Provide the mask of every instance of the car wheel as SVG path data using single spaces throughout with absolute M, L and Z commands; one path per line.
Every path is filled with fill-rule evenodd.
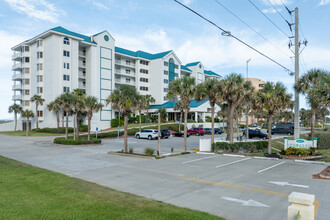
M 152 140 L 153 139 L 151 135 L 149 135 L 148 138 L 150 140 Z
M 200 136 L 200 133 L 197 132 L 196 135 L 199 136 Z
M 274 135 L 274 133 L 271 133 L 271 135 Z
M 288 132 L 287 135 L 292 135 L 291 132 Z
M 136 135 L 136 138 L 139 139 L 140 139 L 140 135 Z
M 264 140 L 266 140 L 266 137 L 261 138 Z

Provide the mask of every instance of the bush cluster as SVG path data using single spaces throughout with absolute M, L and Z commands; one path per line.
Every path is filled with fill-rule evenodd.
M 118 119 L 119 118 L 115 118 L 111 120 L 111 127 L 118 127 L 119 124 Z M 125 124 L 124 123 L 124 119 L 122 117 L 121 119 L 121 125 Z
M 155 150 L 152 148 L 145 148 L 144 151 L 145 154 L 151 156 L 154 154 Z
M 43 128 L 33 129 L 32 131 L 44 133 L 50 133 L 61 134 L 65 134 L 65 129 L 67 128 L 63 127 L 58 127 L 60 128 Z M 68 133 L 73 133 L 73 129 L 72 127 L 68 127 Z
M 266 148 L 268 147 L 268 142 L 266 141 L 258 141 L 254 142 L 237 142 L 232 144 L 225 142 L 217 142 L 212 145 L 212 151 L 216 152 L 220 150 L 224 151 L 225 152 L 237 152 L 242 151 L 246 153 L 252 153 L 261 152 Z
M 75 140 L 74 141 L 72 137 L 70 137 L 67 139 L 64 138 L 66 137 L 57 137 L 59 138 L 55 138 L 53 143 L 57 144 L 68 145 L 77 145 L 94 144 L 99 144 L 101 143 L 101 139 L 91 138 L 90 142 L 89 140 L 88 142 L 87 138 L 79 137 L 79 139 Z
M 328 130 L 324 131 L 320 131 L 316 132 L 314 136 L 317 138 L 318 138 L 317 143 L 317 148 L 320 149 L 330 149 L 330 131 Z M 310 135 L 309 133 L 309 140 L 311 136 Z
M 285 150 L 285 155 L 302 155 L 302 156 L 306 155 L 310 155 L 312 154 L 312 150 L 311 149 L 299 148 L 294 148 L 290 147 Z

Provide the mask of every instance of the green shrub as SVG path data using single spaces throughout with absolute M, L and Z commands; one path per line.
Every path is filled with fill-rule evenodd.
M 187 123 L 196 123 L 196 121 L 191 119 L 187 119 Z
M 58 127 L 60 128 L 43 128 L 33 129 L 32 131 L 44 133 L 50 133 L 61 134 L 65 134 L 65 129 L 67 128 L 63 127 Z M 72 127 L 68 127 L 68 133 L 73 133 L 73 129 Z
M 144 151 L 145 154 L 151 156 L 154 154 L 155 150 L 152 148 L 145 148 Z
M 118 122 L 118 118 L 115 118 L 111 120 L 111 127 L 118 127 L 119 123 Z M 121 125 L 125 124 L 124 123 L 124 121 L 122 118 L 121 120 Z
M 131 148 L 133 147 L 129 148 L 129 153 L 132 154 L 133 154 L 133 148 Z
M 77 145 L 94 144 L 99 144 L 101 143 L 101 139 L 91 138 L 91 140 L 89 141 L 84 137 L 79 137 L 79 139 L 77 140 L 73 140 L 72 136 L 67 139 L 64 138 L 66 137 L 57 137 L 59 138 L 55 138 L 53 143 L 57 144 L 68 145 Z
M 129 136 L 134 136 L 136 132 L 139 132 L 139 128 L 131 128 L 133 129 L 128 129 L 128 131 L 127 131 Z
M 306 155 L 310 155 L 312 154 L 312 150 L 311 149 L 299 148 L 294 148 L 290 147 L 285 150 L 285 155 L 302 155 L 302 156 Z
M 328 130 L 326 131 L 321 131 L 315 132 L 315 137 L 318 138 L 317 143 L 317 148 L 320 149 L 330 149 L 330 131 Z M 311 137 L 309 133 L 309 135 L 309 140 Z
M 217 151 L 221 150 L 225 152 L 235 152 L 242 151 L 246 153 L 252 153 L 261 152 L 266 148 L 268 147 L 268 142 L 266 141 L 258 141 L 254 142 L 236 142 L 232 144 L 230 144 L 226 142 L 217 142 L 212 145 L 212 151 L 218 152 Z
M 88 130 L 88 125 L 80 125 L 79 127 L 79 131 L 82 132 L 87 132 Z

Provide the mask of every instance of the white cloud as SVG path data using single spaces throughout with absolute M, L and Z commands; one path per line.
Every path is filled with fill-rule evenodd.
M 183 4 L 188 5 L 192 3 L 194 1 L 192 0 L 183 0 Z
M 109 9 L 106 5 L 99 1 L 95 0 L 88 0 L 89 3 L 96 7 L 100 9 L 106 10 L 110 10 Z
M 321 0 L 319 3 L 320 7 L 321 6 L 325 5 L 330 4 L 330 0 Z
M 275 6 L 284 4 L 287 5 L 292 3 L 288 0 L 261 0 L 265 5 L 269 5 L 270 4 L 269 1 Z
M 276 10 L 273 8 L 269 8 L 267 9 L 263 9 L 262 12 L 265 13 L 273 13 L 271 14 L 276 13 Z M 281 11 L 281 9 L 278 9 L 278 11 Z
M 65 13 L 61 10 L 57 9 L 54 4 L 50 3 L 45 0 L 4 0 L 13 10 L 19 13 L 24 14 L 37 20 L 41 20 L 50 22 L 55 23 L 58 21 L 58 17 L 62 14 L 64 14 Z

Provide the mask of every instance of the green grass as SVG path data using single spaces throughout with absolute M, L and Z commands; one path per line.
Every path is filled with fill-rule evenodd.
M 327 156 L 327 158 L 323 159 L 321 159 L 321 161 L 330 162 L 330 149 L 321 149 L 323 150 L 319 150 L 317 151 L 323 155 L 323 156 Z
M 185 208 L 181 208 L 153 200 L 118 191 L 57 173 L 38 168 L 28 165 L 6 158 L 0 156 L 0 219 L 188 219 L 223 219 L 204 212 L 195 211 Z
M 46 133 L 37 132 L 33 131 L 30 131 L 29 134 L 29 136 L 63 136 L 63 134 Z M 15 136 L 26 136 L 26 132 L 24 131 L 9 131 L 5 132 L 0 132 L 0 134 L 3 134 Z

